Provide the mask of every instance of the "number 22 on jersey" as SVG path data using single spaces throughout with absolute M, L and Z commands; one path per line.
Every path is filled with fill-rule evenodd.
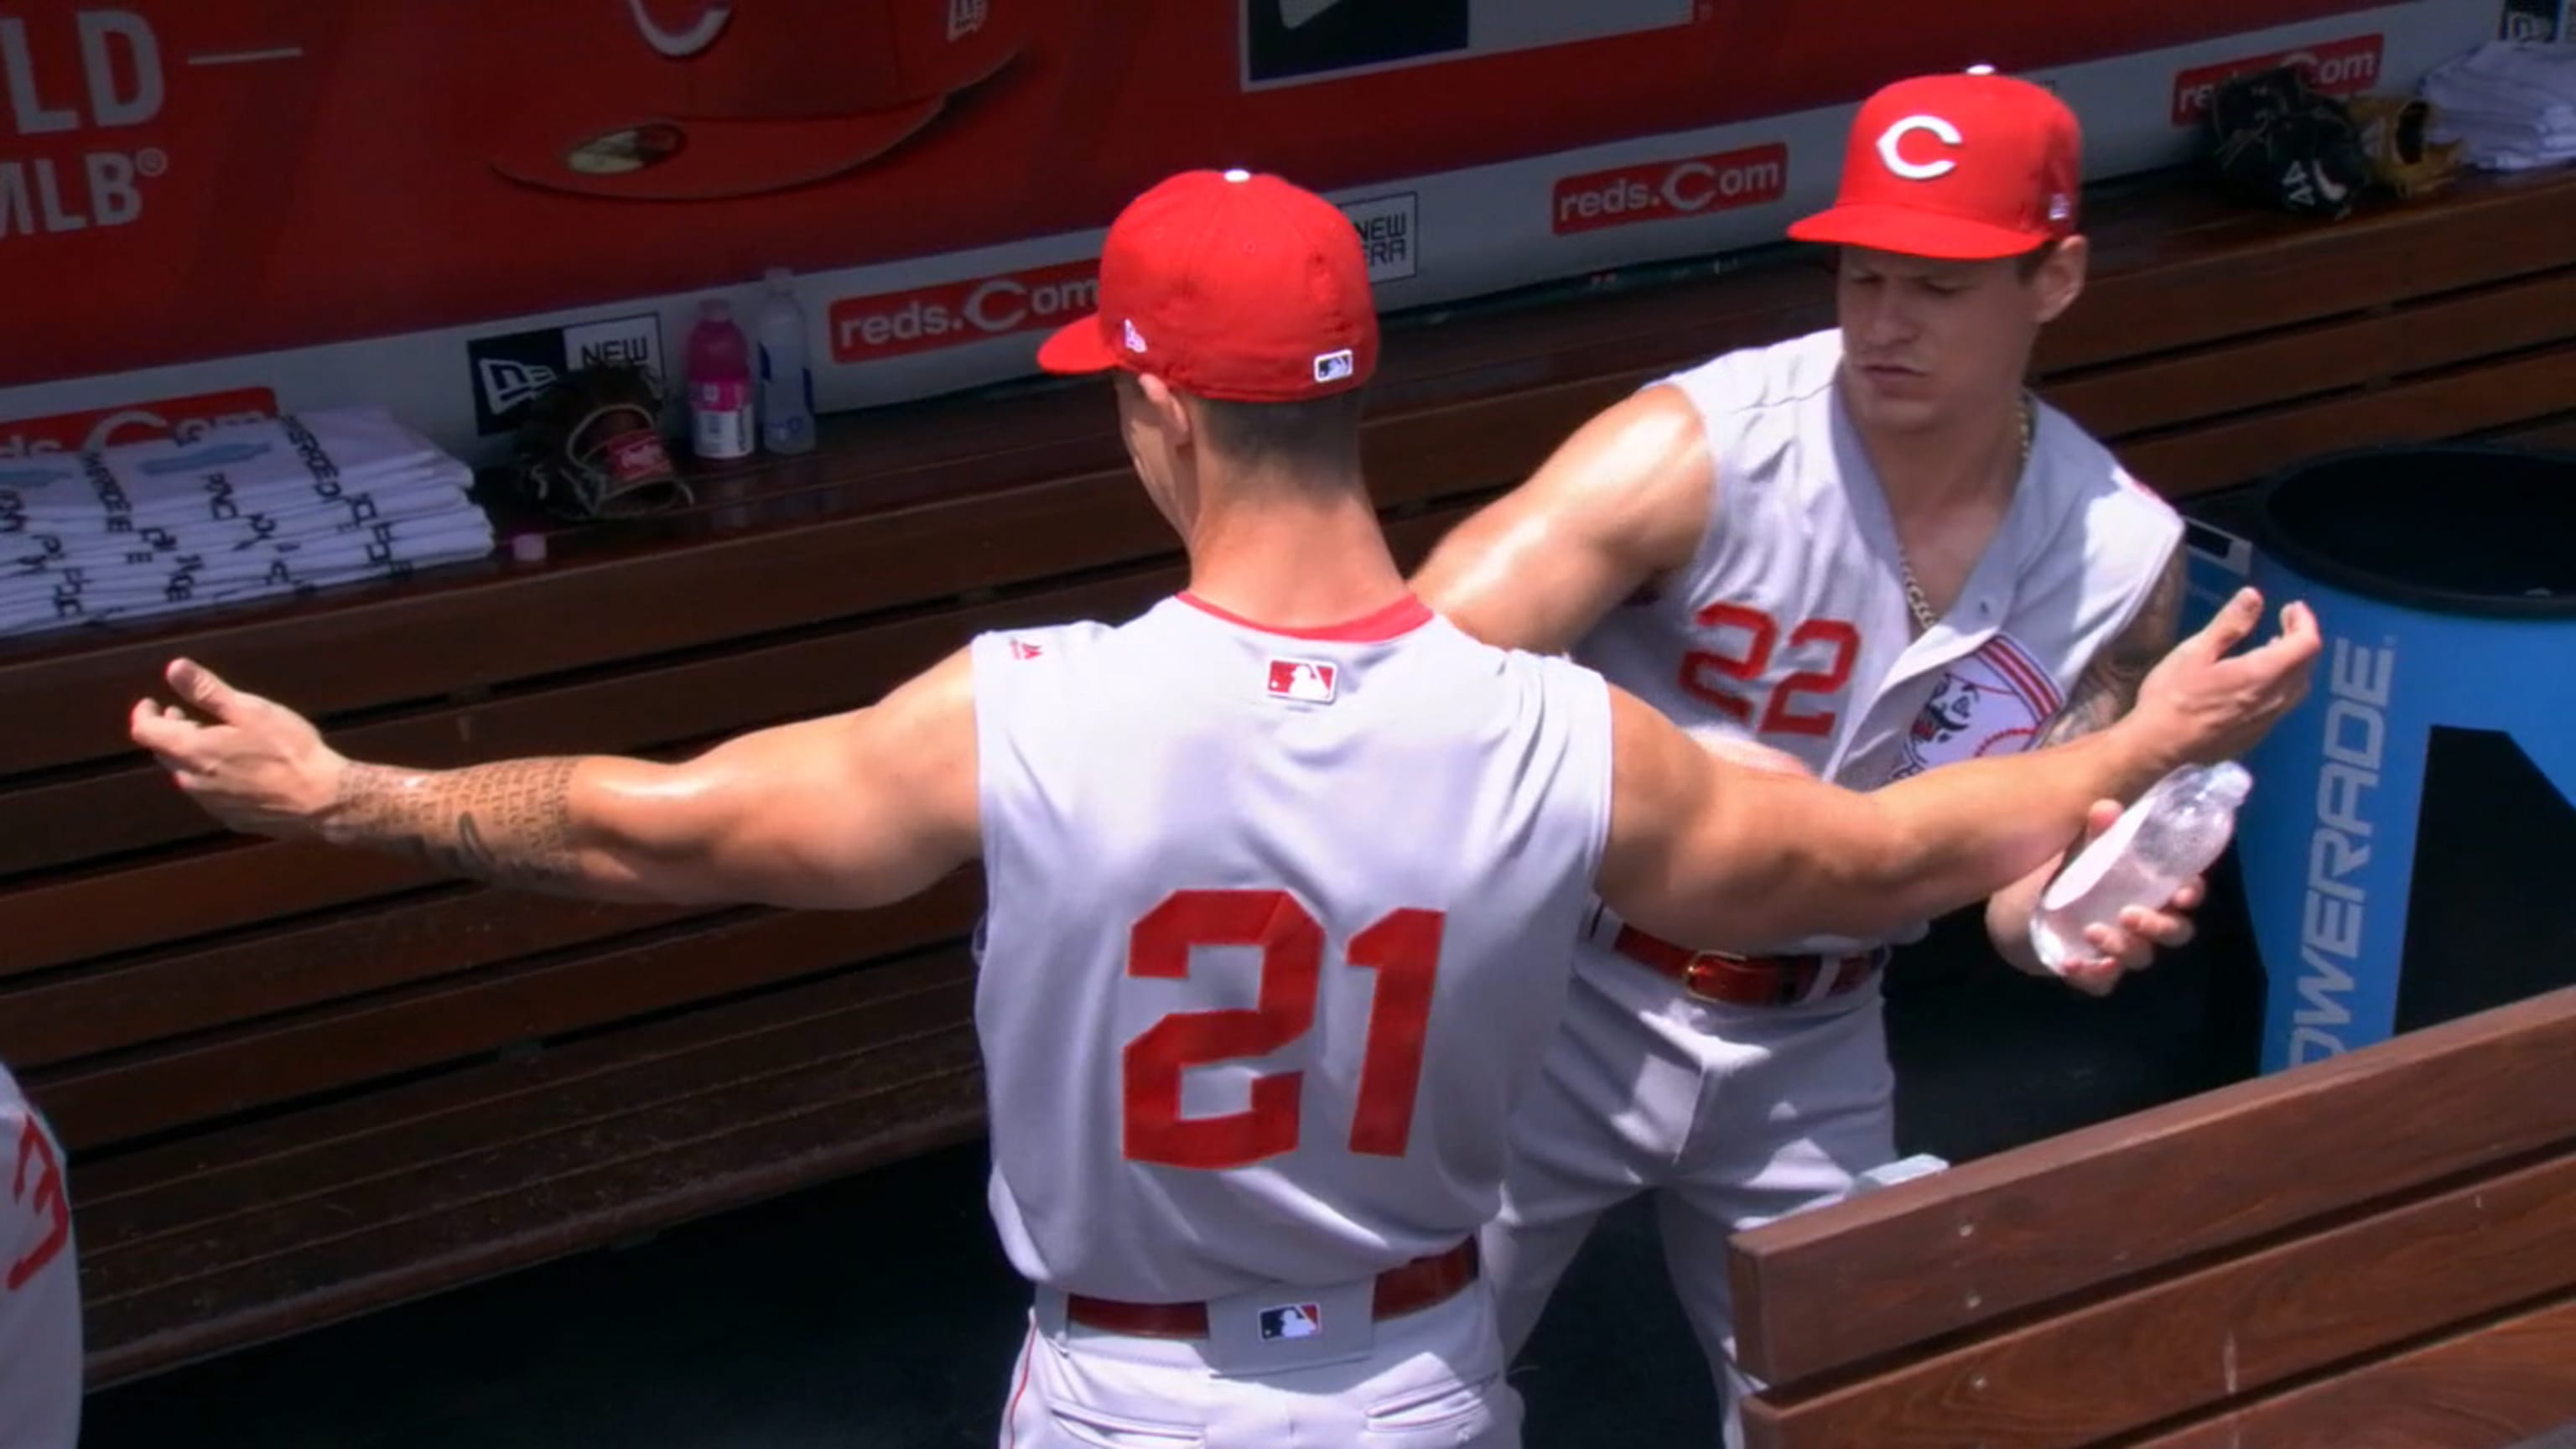
M 1128 1160 L 1203 1170 L 1237 1168 L 1294 1151 L 1300 1144 L 1304 1089 L 1301 1070 L 1253 1077 L 1246 1110 L 1194 1119 L 1181 1116 L 1182 1076 L 1191 1067 L 1269 1055 L 1291 1046 L 1312 1028 L 1324 979 L 1325 938 L 1320 922 L 1293 895 L 1283 890 L 1184 889 L 1167 897 L 1132 928 L 1127 973 L 1130 977 L 1181 980 L 1190 976 L 1194 947 L 1245 946 L 1260 948 L 1256 1007 L 1171 1013 L 1129 1041 L 1123 1055 L 1124 1147 Z M 1390 912 L 1351 938 L 1341 960 L 1350 969 L 1375 973 L 1374 989 L 1348 1146 L 1353 1153 L 1401 1157 L 1408 1146 L 1445 920 L 1440 912 L 1407 908 Z
M 1738 604 L 1717 602 L 1698 611 L 1693 620 L 1718 643 L 1729 647 L 1692 650 L 1684 655 L 1679 670 L 1680 688 L 1728 717 L 1763 733 L 1819 737 L 1830 734 L 1839 719 L 1836 710 L 1826 707 L 1801 708 L 1800 695 L 1828 701 L 1847 686 L 1861 645 L 1858 630 L 1846 621 L 1814 618 L 1800 623 L 1788 632 L 1787 643 L 1801 662 L 1814 658 L 1822 667 L 1799 670 L 1783 679 L 1762 699 L 1740 686 L 1757 686 L 1769 670 L 1782 633 L 1777 620 L 1768 612 Z

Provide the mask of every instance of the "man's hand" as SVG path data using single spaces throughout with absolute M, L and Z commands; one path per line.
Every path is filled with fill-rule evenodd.
M 314 834 L 338 796 L 349 762 L 326 744 L 312 723 L 290 708 L 236 689 L 195 662 L 181 659 L 167 667 L 166 681 L 185 707 L 140 699 L 129 715 L 133 742 L 151 751 L 181 789 L 225 826 L 236 831 L 285 838 Z
M 2183 883 L 2161 909 L 2128 908 L 2117 923 L 2096 923 L 2085 928 L 2084 939 L 2100 954 L 2070 963 L 2054 973 L 2037 963 L 2035 952 L 2012 953 L 2016 964 L 2033 974 L 2058 975 L 2076 989 L 2097 997 L 2108 995 L 2128 972 L 2149 968 L 2158 949 L 2177 949 L 2193 940 L 2194 924 L 2190 917 L 2205 897 L 2205 883 L 2197 877 Z M 2070 858 L 2116 823 L 2125 808 L 2116 800 L 2101 800 L 2089 809 L 2084 840 L 2067 853 Z
M 2200 632 L 2179 643 L 2140 683 L 2136 707 L 2116 728 L 2134 730 L 2178 764 L 2232 760 L 2247 751 L 2304 698 L 2322 641 L 2313 614 L 2303 603 L 2291 603 L 2280 611 L 2281 631 L 2276 638 L 2238 655 L 2229 653 L 2248 638 L 2261 620 L 2263 601 L 2257 590 L 2241 589 Z

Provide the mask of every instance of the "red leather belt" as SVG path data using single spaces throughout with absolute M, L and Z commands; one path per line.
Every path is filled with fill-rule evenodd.
M 1373 1295 L 1374 1318 L 1382 1320 L 1420 1311 L 1448 1300 L 1475 1280 L 1480 1269 L 1476 1239 L 1469 1238 L 1450 1250 L 1413 1260 L 1378 1275 Z M 1185 1339 L 1205 1338 L 1209 1331 L 1207 1309 L 1203 1301 L 1144 1305 L 1068 1294 L 1065 1313 L 1069 1322 L 1104 1332 L 1133 1336 Z
M 1811 955 L 1752 957 L 1690 950 L 1621 923 L 1613 943 L 1613 950 L 1679 981 L 1692 995 L 1717 1002 L 1752 1007 L 1785 1005 L 1849 992 L 1871 979 L 1884 958 L 1881 952 L 1842 957 Z

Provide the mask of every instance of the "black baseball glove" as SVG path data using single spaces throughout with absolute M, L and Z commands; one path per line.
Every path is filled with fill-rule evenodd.
M 2374 182 L 2374 171 L 2352 115 L 2341 103 L 2312 89 L 2295 68 L 2282 67 L 2229 79 L 2217 88 L 2206 116 L 2212 164 L 2223 188 L 2242 201 L 2304 216 L 2335 220 L 2349 213 Z
M 596 364 L 566 373 L 531 403 L 517 438 L 519 480 L 530 501 L 557 517 L 578 520 L 642 516 L 684 508 L 695 500 L 691 489 L 675 468 L 660 435 L 663 389 L 652 370 L 629 364 Z

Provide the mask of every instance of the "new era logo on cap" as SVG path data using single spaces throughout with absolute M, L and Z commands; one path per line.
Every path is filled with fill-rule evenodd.
M 1331 703 L 1336 696 L 1337 667 L 1330 662 L 1273 657 L 1268 661 L 1266 691 L 1272 697 L 1319 703 Z

